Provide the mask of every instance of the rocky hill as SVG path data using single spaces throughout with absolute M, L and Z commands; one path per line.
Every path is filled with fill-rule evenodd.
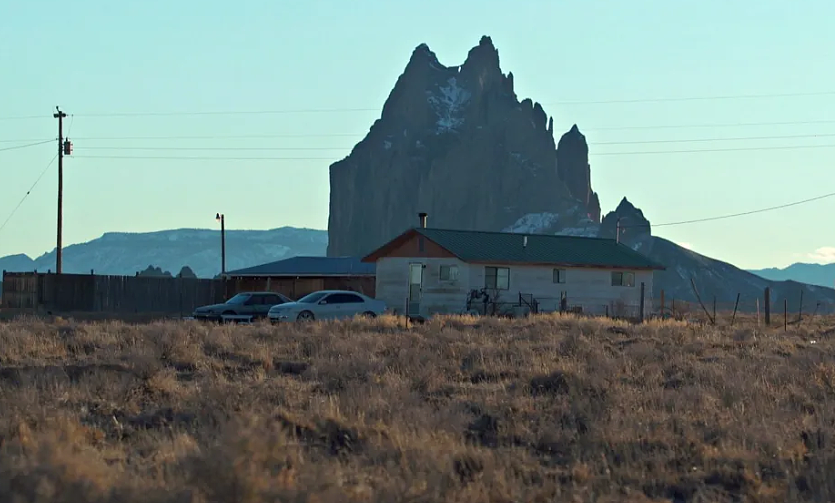
M 777 307 L 782 306 L 784 298 L 788 301 L 789 309 L 795 314 L 800 307 L 801 293 L 804 310 L 812 311 L 818 306 L 818 312 L 832 312 L 835 308 L 835 290 L 789 280 L 777 281 L 764 278 L 721 261 L 693 252 L 665 239 L 652 235 L 651 225 L 640 210 L 624 198 L 616 209 L 605 216 L 598 230 L 598 236 L 616 238 L 617 222 L 620 218 L 620 241 L 668 268 L 664 271 L 656 272 L 654 276 L 654 296 L 658 297 L 663 288 L 667 299 L 696 300 L 691 278 L 695 284 L 700 296 L 705 303 L 711 305 L 714 297 L 722 309 L 734 304 L 738 293 L 740 297 L 740 309 L 744 311 L 756 310 L 756 298 L 762 302 L 765 288 L 770 287 L 772 304 Z
M 737 293 L 752 307 L 767 285 L 772 287 L 774 303 L 785 297 L 798 304 L 801 289 L 805 305 L 822 305 L 835 310 L 835 291 L 797 283 L 770 281 L 723 262 L 705 257 L 652 235 L 650 225 L 639 209 L 624 199 L 616 210 L 602 218 L 598 195 L 592 190 L 587 140 L 576 125 L 554 142 L 553 122 L 538 103 L 516 97 L 513 74 L 501 72 L 498 52 L 489 37 L 483 37 L 461 66 L 445 67 L 424 43 L 417 47 L 383 106 L 381 116 L 347 157 L 330 166 L 330 203 L 328 256 L 362 255 L 413 225 L 417 212 L 429 212 L 429 226 L 475 230 L 492 230 L 614 237 L 618 218 L 621 222 L 621 240 L 669 268 L 658 275 L 653 294 L 657 297 L 663 288 L 668 298 L 695 301 L 691 277 L 703 297 L 724 304 L 735 301 Z
M 586 144 L 576 126 L 555 146 L 553 124 L 539 103 L 517 99 L 512 72 L 506 75 L 500 69 L 498 52 L 489 37 L 483 37 L 461 66 L 445 67 L 424 43 L 416 48 L 383 107 L 381 116 L 346 158 L 330 166 L 330 200 L 328 256 L 362 255 L 411 226 L 418 211 L 428 212 L 431 226 L 491 231 L 509 226 L 526 215 L 562 215 L 564 225 L 576 225 L 583 221 L 598 222 L 601 209 L 591 186 Z
M 184 266 L 189 266 L 198 277 L 213 277 L 221 271 L 221 239 L 219 231 L 200 229 L 177 229 L 146 233 L 111 232 L 89 242 L 67 246 L 63 251 L 64 273 L 89 273 L 92 268 L 97 274 L 130 275 L 146 269 L 151 265 L 176 274 Z M 327 247 L 327 233 L 321 230 L 282 227 L 270 230 L 226 230 L 226 270 L 239 269 L 298 255 L 324 255 Z M 55 270 L 55 250 L 33 260 L 25 255 L 16 255 L 0 258 L 0 270 L 15 272 Z
M 767 279 L 782 281 L 789 280 L 827 287 L 832 287 L 835 283 L 835 263 L 826 264 L 806 263 L 796 263 L 784 268 L 769 268 L 757 270 L 748 270 L 750 272 Z

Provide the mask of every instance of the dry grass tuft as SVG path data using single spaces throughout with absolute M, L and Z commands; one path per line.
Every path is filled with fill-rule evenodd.
M 806 320 L 785 332 L 745 322 L 727 328 L 657 320 L 639 326 L 606 320 L 553 315 L 514 320 L 466 317 L 441 318 L 407 328 L 395 317 L 281 326 L 214 326 L 192 322 L 137 324 L 23 320 L 0 325 L 0 501 L 100 502 L 433 501 L 643 501 L 833 501 L 835 489 L 835 319 Z

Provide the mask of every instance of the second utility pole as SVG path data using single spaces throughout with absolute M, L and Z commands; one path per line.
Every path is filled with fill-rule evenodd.
M 62 131 L 63 120 L 67 115 L 56 106 L 57 111 L 53 116 L 58 119 L 58 198 L 57 221 L 57 234 L 56 257 L 56 274 L 62 274 L 62 214 L 63 192 L 63 157 L 64 153 L 63 136 L 63 129 Z

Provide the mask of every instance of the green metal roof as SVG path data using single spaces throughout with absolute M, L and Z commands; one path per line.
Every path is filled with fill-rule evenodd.
M 620 268 L 661 269 L 665 268 L 629 247 L 612 239 L 553 235 L 454 230 L 425 228 L 414 228 L 415 231 L 436 243 L 466 262 L 521 263 Z M 528 242 L 525 247 L 525 236 Z

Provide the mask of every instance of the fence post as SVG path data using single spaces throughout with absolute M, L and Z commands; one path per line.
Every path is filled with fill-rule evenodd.
M 759 298 L 757 298 L 756 301 L 757 322 L 757 324 L 758 328 L 760 325 L 760 305 Z
M 787 304 L 788 306 L 787 298 L 784 298 L 784 331 L 787 331 Z
M 765 322 L 765 326 L 770 326 L 771 320 L 771 311 L 770 306 L 771 308 L 770 297 L 770 287 L 765 287 L 764 300 Z
M 798 314 L 798 322 L 799 324 L 802 320 L 802 316 L 803 298 L 803 291 L 801 288 L 800 295 L 800 302 Z
M 661 289 L 660 294 L 660 312 L 662 321 L 666 319 L 665 312 L 665 293 L 663 289 Z
M 713 298 L 713 314 L 714 326 L 717 322 L 716 311 L 716 295 L 714 295 Z
M 642 324 L 644 320 L 645 294 L 645 283 L 641 281 L 640 294 L 640 320 Z
M 731 326 L 733 326 L 735 320 L 735 316 L 737 312 L 739 302 L 740 298 L 740 293 L 738 293 L 737 296 L 736 300 L 732 317 Z

